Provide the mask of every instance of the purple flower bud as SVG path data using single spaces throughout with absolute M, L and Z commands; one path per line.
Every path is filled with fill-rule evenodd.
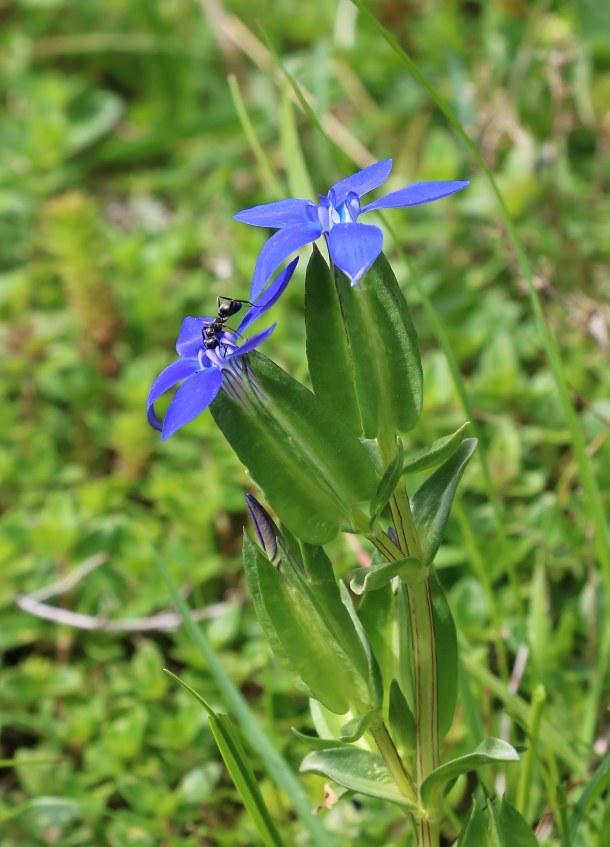
M 250 494 L 246 492 L 245 497 L 249 513 L 260 542 L 268 558 L 274 565 L 279 566 L 280 562 L 280 557 L 278 549 L 278 537 L 281 544 L 281 536 L 275 524 L 267 512 L 255 498 Z

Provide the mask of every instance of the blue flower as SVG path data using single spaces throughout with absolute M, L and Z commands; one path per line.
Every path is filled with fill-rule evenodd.
M 151 386 L 147 401 L 147 418 L 152 427 L 162 432 L 163 441 L 206 409 L 214 400 L 221 388 L 234 399 L 242 401 L 241 380 L 244 365 L 240 357 L 256 348 L 268 338 L 275 329 L 275 324 L 238 346 L 238 340 L 246 328 L 265 313 L 280 297 L 289 281 L 298 262 L 298 257 L 280 274 L 257 303 L 248 310 L 235 331 L 222 328 L 214 337 L 219 343 L 212 349 L 204 344 L 203 330 L 215 321 L 212 317 L 185 317 L 175 346 L 179 358 L 160 373 Z M 184 379 L 167 410 L 163 423 L 158 419 L 153 405 L 161 395 Z
M 252 282 L 251 299 L 256 299 L 264 289 L 272 274 L 290 254 L 324 235 L 332 262 L 350 279 L 352 286 L 357 285 L 380 254 L 383 244 L 383 232 L 376 226 L 356 223 L 360 215 L 376 210 L 414 206 L 443 198 L 469 186 L 469 181 L 440 181 L 416 183 L 388 194 L 362 207 L 361 198 L 387 180 L 392 168 L 392 160 L 388 159 L 370 166 L 335 184 L 326 196 L 322 195 L 318 204 L 306 199 L 288 199 L 247 209 L 234 215 L 234 219 L 255 226 L 275 228 L 279 230 L 264 245 L 259 255 Z

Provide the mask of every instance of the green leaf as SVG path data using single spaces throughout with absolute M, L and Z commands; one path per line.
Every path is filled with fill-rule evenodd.
M 345 746 L 344 742 L 336 739 L 323 738 L 303 733 L 293 727 L 292 732 L 294 736 L 311 750 L 322 750 L 336 747 L 339 748 Z
M 244 750 L 237 730 L 228 715 L 216 713 L 203 697 L 184 681 L 168 670 L 164 669 L 165 673 L 169 675 L 195 698 L 208 713 L 209 725 L 227 769 L 246 808 L 253 819 L 263 841 L 267 847 L 284 847 L 283 842 L 260 792 L 257 780 Z
M 372 497 L 376 487 L 376 473 L 365 449 L 343 421 L 310 391 L 261 354 L 253 353 L 248 356 L 249 377 L 244 377 L 244 386 L 249 398 L 248 408 L 220 393 L 210 408 L 215 421 L 280 518 L 295 535 L 314 544 L 326 543 L 336 535 L 341 524 L 350 519 L 352 507 Z
M 252 818 L 264 843 L 268 847 L 284 847 L 284 843 L 276 827 L 271 814 L 265 803 L 259 788 L 256 776 L 249 762 L 236 729 L 227 714 L 217 714 L 209 717 L 210 728 L 229 773 L 247 810 Z
M 379 670 L 384 697 L 386 701 L 389 695 L 389 686 L 392 678 L 395 659 L 393 640 L 394 593 L 391 586 L 388 582 L 385 587 L 377 591 L 365 593 L 358 607 L 357 615 L 365 632 L 377 666 Z
M 438 729 L 439 739 L 443 738 L 449 730 L 453 721 L 457 699 L 458 687 L 458 659 L 457 636 L 455 625 L 449 606 L 435 570 L 431 567 L 429 573 L 429 588 L 432 607 L 436 646 L 436 656 L 438 687 Z
M 457 847 L 489 847 L 489 839 L 487 829 L 487 823 L 485 815 L 473 797 L 471 812 L 461 832 L 457 843 Z
M 335 281 L 344 323 L 344 330 L 351 355 L 353 383 L 362 424 L 362 432 L 366 438 L 375 438 L 381 433 L 393 439 L 395 432 L 406 432 L 413 428 L 420 416 L 422 403 L 422 371 L 417 337 L 404 296 L 385 257 L 382 253 L 360 284 L 352 288 L 348 280 L 338 269 L 335 273 Z
M 504 797 L 499 812 L 489 802 L 490 818 L 490 829 L 494 842 L 494 847 L 532 847 L 539 847 L 539 843 L 530 826 L 522 816 Z
M 457 486 L 465 469 L 473 454 L 477 444 L 477 439 L 465 439 L 451 457 L 439 468 L 426 479 L 413 495 L 411 503 L 413 515 L 424 553 L 423 564 L 432 562 L 440 546 Z
M 236 716 L 250 746 L 259 756 L 268 773 L 288 798 L 290 804 L 316 847 L 336 847 L 336 841 L 332 834 L 322 826 L 320 821 L 311 814 L 311 803 L 300 782 L 267 733 L 265 727 L 261 724 L 245 699 L 228 675 L 222 663 L 211 646 L 203 630 L 195 621 L 188 605 L 169 573 L 167 568 L 153 548 L 152 558 L 159 573 L 166 582 L 173 602 L 182 616 L 187 633 L 204 658 L 211 677 L 232 714 Z
M 404 447 L 401 440 L 397 437 L 396 442 L 397 451 L 394 458 L 385 471 L 370 504 L 370 526 L 372 527 L 379 516 L 388 503 L 396 488 L 403 472 L 404 451 Z
M 389 707 L 389 721 L 392 738 L 398 747 L 401 753 L 407 753 L 414 750 L 416 746 L 416 726 L 413 714 L 397 681 L 393 679 L 390 686 Z
M 490 738 L 485 740 L 471 753 L 460 757 L 444 764 L 437 768 L 426 778 L 421 787 L 421 795 L 424 806 L 433 808 L 445 785 L 451 780 L 478 767 L 496 762 L 519 761 L 519 756 L 516 750 L 508 743 L 496 738 Z
M 312 255 L 307 268 L 305 287 L 306 348 L 309 372 L 315 394 L 330 408 L 336 410 L 357 436 L 362 435 L 362 427 L 354 384 L 352 360 L 348 339 L 345 333 L 341 308 L 333 276 L 318 248 L 314 245 Z
M 395 576 L 402 576 L 406 577 L 414 572 L 421 571 L 421 564 L 417 558 L 405 558 L 394 562 L 390 562 L 354 569 L 350 587 L 356 595 L 361 595 L 367 592 L 379 590 L 389 583 Z
M 403 474 L 415 474 L 439 465 L 452 455 L 457 449 L 461 443 L 464 432 L 469 425 L 469 422 L 465 422 L 460 428 L 450 435 L 441 438 L 428 445 L 405 459 L 403 466 Z
M 359 621 L 355 627 L 351 609 L 347 606 L 342 597 L 342 592 L 334 574 L 332 564 L 322 547 L 312 545 L 302 542 L 301 547 L 304 567 L 307 572 L 312 599 L 332 636 L 350 659 L 353 667 L 361 677 L 366 679 L 370 672 L 369 644 L 363 633 L 358 631 Z
M 381 714 L 380 709 L 372 709 L 363 715 L 350 719 L 340 730 L 340 741 L 348 743 L 358 741 L 370 727 L 380 722 Z
M 409 809 L 416 809 L 415 805 L 402 795 L 396 786 L 389 770 L 380 755 L 356 748 L 336 748 L 313 752 L 307 755 L 301 764 L 300 771 L 304 773 L 315 773 L 320 774 L 355 792 L 389 801 Z
M 315 594 L 295 572 L 281 574 L 247 536 L 244 540 L 244 559 L 248 584 L 252 587 L 256 610 L 262 607 L 261 623 L 275 651 L 299 677 L 312 695 L 333 712 L 343 714 L 349 711 L 351 704 L 366 711 L 372 705 L 369 684 L 368 659 L 356 634 L 348 635 L 340 629 L 354 628 L 348 612 L 338 599 L 344 617 L 338 618 L 337 609 L 328 604 L 321 606 Z M 289 567 L 288 559 L 282 559 Z
M 610 754 L 608 754 L 600 764 L 584 789 L 572 812 L 569 827 L 571 840 L 575 839 L 578 827 L 583 817 L 594 802 L 610 788 Z

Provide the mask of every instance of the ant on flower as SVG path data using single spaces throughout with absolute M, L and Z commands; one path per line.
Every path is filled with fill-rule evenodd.
M 202 329 L 202 338 L 204 346 L 206 350 L 212 350 L 217 348 L 223 343 L 221 339 L 222 334 L 225 330 L 228 319 L 240 311 L 244 304 L 253 305 L 249 300 L 241 299 L 235 299 L 218 295 L 217 300 L 218 315 L 210 322 L 204 325 Z

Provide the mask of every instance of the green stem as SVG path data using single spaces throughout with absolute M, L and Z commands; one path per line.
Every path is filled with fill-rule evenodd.
M 397 786 L 403 795 L 409 799 L 414 804 L 418 805 L 418 792 L 412 778 L 400 756 L 393 742 L 385 725 L 381 724 L 379 728 L 371 728 L 371 733 L 379 750 L 391 773 Z
M 438 715 L 438 687 L 435 631 L 428 570 L 422 567 L 421 574 L 414 578 L 410 577 L 404 584 L 407 595 L 411 638 L 416 730 L 416 768 L 418 788 L 439 763 Z M 421 559 L 422 552 L 406 489 L 400 484 L 390 501 L 391 513 L 400 548 L 391 558 L 395 560 L 398 555 Z M 416 842 L 419 847 L 436 847 L 439 842 L 439 830 L 436 821 L 436 810 L 426 810 L 434 817 L 415 821 Z M 387 465 L 392 447 L 381 438 L 379 444 L 384 461 Z

